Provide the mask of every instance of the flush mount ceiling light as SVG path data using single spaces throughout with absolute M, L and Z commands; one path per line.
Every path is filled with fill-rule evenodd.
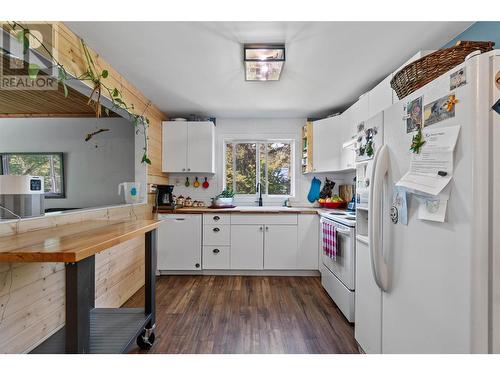
M 285 44 L 244 44 L 245 77 L 246 81 L 276 81 L 280 79 L 281 72 L 285 61 Z

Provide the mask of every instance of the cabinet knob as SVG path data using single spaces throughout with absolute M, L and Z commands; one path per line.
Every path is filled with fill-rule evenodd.
M 220 230 L 220 228 L 213 228 L 213 232 L 219 232 Z
M 182 167 L 182 171 L 185 171 L 187 169 L 183 168 Z
M 213 249 L 213 253 L 216 254 L 217 254 L 221 251 L 218 249 Z
M 198 263 L 196 263 L 195 266 L 196 268 L 200 268 L 200 264 Z
M 216 221 L 220 220 L 220 217 L 219 216 L 215 216 L 214 215 L 213 220 Z
M 269 229 L 268 225 L 267 227 L 266 225 L 265 230 L 268 231 Z
M 263 231 L 263 227 L 261 225 L 259 228 L 260 231 Z
M 190 171 L 192 169 L 188 168 L 187 171 Z

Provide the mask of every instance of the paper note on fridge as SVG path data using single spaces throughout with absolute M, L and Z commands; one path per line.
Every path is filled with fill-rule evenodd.
M 424 128 L 423 132 L 425 143 L 422 147 L 422 151 L 431 152 L 453 152 L 457 141 L 460 129 L 459 125 L 454 126 L 434 128 Z
M 425 129 L 423 132 L 425 143 L 421 149 L 419 154 L 413 154 L 410 163 L 410 170 L 396 184 L 396 186 L 406 187 L 409 191 L 420 192 L 432 195 L 438 195 L 449 183 L 453 175 L 453 153 L 458 137 L 460 126 L 454 126 L 445 128 Z

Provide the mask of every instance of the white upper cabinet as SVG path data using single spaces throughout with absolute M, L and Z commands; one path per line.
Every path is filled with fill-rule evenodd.
M 334 116 L 313 122 L 313 172 L 328 172 L 340 170 L 340 154 L 341 146 L 344 140 L 342 138 L 342 116 Z
M 353 125 L 352 129 L 354 133 L 357 133 L 357 128 L 358 124 L 366 120 L 370 117 L 369 114 L 369 95 L 368 93 L 361 96 L 358 101 L 353 104 L 350 109 L 352 108 L 351 120 Z
M 202 122 L 193 122 L 167 121 L 163 123 L 162 136 L 163 140 L 162 145 L 162 171 L 170 173 L 215 173 L 214 146 L 214 124 L 208 121 Z
M 371 117 L 391 106 L 393 103 L 393 91 L 390 85 L 390 82 L 392 78 L 392 75 L 390 75 L 371 90 L 368 95 L 368 106 L 369 110 L 368 117 Z
M 162 172 L 185 172 L 187 165 L 187 152 L 188 130 L 187 123 L 171 121 L 169 122 L 163 122 L 162 131 Z
M 202 172 L 211 173 L 215 173 L 214 150 L 214 139 L 215 125 L 211 122 L 190 122 L 188 125 L 187 159 L 187 167 L 189 172 L 194 172 L 198 173 Z

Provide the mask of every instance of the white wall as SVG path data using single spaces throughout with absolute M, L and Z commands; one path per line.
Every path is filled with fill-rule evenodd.
M 187 175 L 179 174 L 172 174 L 169 182 L 175 185 L 174 191 L 175 195 L 189 196 L 195 200 L 202 200 L 209 204 L 210 198 L 215 196 L 222 190 L 223 182 L 223 147 L 224 139 L 229 138 L 252 139 L 290 139 L 295 141 L 295 161 L 294 166 L 295 188 L 295 197 L 289 200 L 295 205 L 311 205 L 307 200 L 307 196 L 313 175 L 302 175 L 300 170 L 301 128 L 306 122 L 306 118 L 246 118 L 217 118 L 217 125 L 215 130 L 216 166 L 216 176 L 209 177 L 210 187 L 206 190 L 201 187 L 195 189 L 192 185 L 195 176 L 190 176 L 191 187 L 187 188 L 183 185 Z M 323 181 L 326 176 L 336 181 L 336 190 L 340 184 L 351 184 L 355 173 L 347 175 L 316 174 Z M 275 200 L 264 200 L 264 204 L 283 204 L 283 199 Z M 249 201 L 236 201 L 240 204 L 254 204 L 253 198 Z M 199 181 L 203 182 L 205 176 L 199 175 Z
M 134 181 L 136 152 L 134 144 L 135 140 L 134 129 L 128 121 L 122 118 L 22 118 L 18 119 L 0 119 L 0 152 L 64 152 L 66 199 L 46 199 L 46 208 L 75 208 L 92 207 L 124 203 L 123 199 L 117 193 L 117 186 L 120 182 L 129 181 Z M 99 128 L 109 128 L 110 131 L 98 134 L 89 142 L 84 141 L 85 135 Z M 142 141 L 138 138 L 138 148 L 142 148 Z M 138 177 L 144 174 L 138 171 Z

